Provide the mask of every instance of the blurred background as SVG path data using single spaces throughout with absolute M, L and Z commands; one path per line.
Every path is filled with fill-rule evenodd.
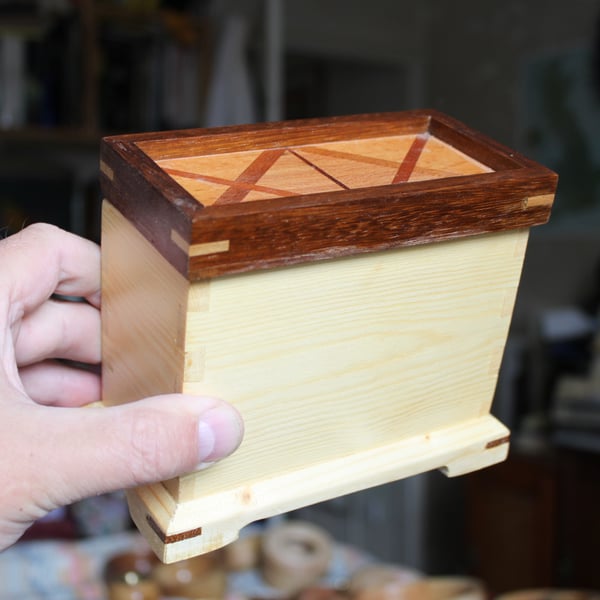
M 497 388 L 493 412 L 514 431 L 508 462 L 456 480 L 434 472 L 299 511 L 298 515 L 328 530 L 335 538 L 391 562 L 432 574 L 468 574 L 482 578 L 493 592 L 544 586 L 600 589 L 600 231 L 600 4 L 591 0 L 566 3 L 555 0 L 422 0 L 415 2 L 397 0 L 0 0 L 0 228 L 9 234 L 34 221 L 48 221 L 99 241 L 98 155 L 101 136 L 108 134 L 419 108 L 439 109 L 560 173 L 559 190 L 551 223 L 532 232 L 517 304 Z M 81 522 L 95 519 L 83 509 Z

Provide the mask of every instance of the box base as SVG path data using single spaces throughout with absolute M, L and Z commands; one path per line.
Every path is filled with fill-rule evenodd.
M 509 430 L 492 416 L 486 415 L 479 418 L 406 439 L 344 458 L 309 466 L 302 470 L 261 481 L 219 494 L 208 495 L 184 502 L 177 503 L 163 484 L 145 486 L 128 492 L 129 507 L 133 520 L 162 562 L 171 563 L 217 549 L 235 540 L 243 527 L 254 521 L 367 488 L 439 468 L 448 476 L 461 475 L 505 460 L 508 450 Z

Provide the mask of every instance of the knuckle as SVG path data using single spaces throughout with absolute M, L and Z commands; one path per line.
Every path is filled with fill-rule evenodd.
M 28 225 L 23 229 L 23 233 L 33 236 L 38 237 L 43 237 L 51 235 L 54 235 L 61 230 L 57 226 L 47 223 L 37 222 Z

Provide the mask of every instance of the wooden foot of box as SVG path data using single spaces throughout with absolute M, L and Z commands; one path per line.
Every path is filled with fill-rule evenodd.
M 158 556 L 165 562 L 174 562 L 193 555 L 214 550 L 236 539 L 240 530 L 251 522 L 329 499 L 334 495 L 341 495 L 439 468 L 449 476 L 457 476 L 492 465 L 505 459 L 508 451 L 509 431 L 490 415 L 457 425 L 406 439 L 371 450 L 313 465 L 289 474 L 285 474 L 213 495 L 209 493 L 181 503 L 176 502 L 162 483 L 129 491 L 128 499 L 132 517 Z M 205 522 L 201 515 L 208 515 Z

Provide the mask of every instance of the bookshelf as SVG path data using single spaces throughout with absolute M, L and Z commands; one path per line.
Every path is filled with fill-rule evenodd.
M 193 83 L 186 88 L 199 100 L 197 111 L 201 110 L 202 89 L 206 83 L 210 57 L 211 27 L 200 14 L 159 7 L 157 2 L 121 2 L 106 0 L 78 0 L 59 12 L 41 12 L 36 2 L 0 4 L 0 65 L 3 49 L 7 63 L 19 55 L 18 68 L 0 70 L 0 108 L 1 116 L 5 107 L 6 90 L 17 90 L 11 99 L 11 112 L 1 124 L 0 140 L 12 141 L 20 137 L 31 142 L 37 134 L 40 142 L 80 140 L 98 141 L 103 134 L 185 126 L 183 121 L 171 123 L 173 114 L 180 115 L 163 83 L 172 80 L 173 69 L 183 65 L 181 74 Z M 188 110 L 187 116 L 191 122 L 197 115 Z
M 30 222 L 45 220 L 95 240 L 99 237 L 98 218 L 99 191 L 97 182 L 99 143 L 102 136 L 117 133 L 197 126 L 201 117 L 203 93 L 207 85 L 213 36 L 210 25 L 201 13 L 160 7 L 158 1 L 128 0 L 81 0 L 52 3 L 62 9 L 42 10 L 42 2 L 0 0 L 0 159 L 3 165 L 0 174 L 0 225 L 4 232 L 14 232 Z M 171 90 L 176 76 L 186 82 L 185 90 Z

